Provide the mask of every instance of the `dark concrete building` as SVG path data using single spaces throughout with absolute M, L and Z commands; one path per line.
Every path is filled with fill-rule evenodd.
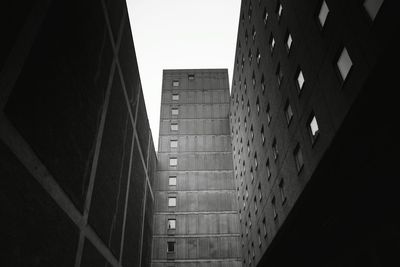
M 246 266 L 400 266 L 397 254 L 400 249 L 400 225 L 397 214 L 399 205 L 397 160 L 399 152 L 397 125 L 399 111 L 397 94 L 398 82 L 397 67 L 391 67 L 399 62 L 399 45 L 396 34 L 391 30 L 399 27 L 396 1 L 372 0 L 313 0 L 301 1 L 279 0 L 244 0 L 241 9 L 231 99 L 230 115 L 235 178 L 240 214 L 243 261 Z
M 0 208 L 1 225 L 0 234 L 1 249 L 0 266 L 150 266 L 153 204 L 152 181 L 155 173 L 156 156 L 150 132 L 127 11 L 124 1 L 99 0 L 87 1 L 54 1 L 5 1 L 0 4 L 0 25 L 2 36 L 0 58 Z
M 233 173 L 231 143 L 229 128 L 229 91 L 228 74 L 226 69 L 203 69 L 199 70 L 164 70 L 163 77 L 157 173 L 154 185 L 155 204 L 152 267 L 191 266 L 208 266 L 216 267 L 241 266 L 241 255 L 238 211 Z

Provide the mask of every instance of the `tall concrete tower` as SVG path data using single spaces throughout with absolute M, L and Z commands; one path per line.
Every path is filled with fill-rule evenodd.
M 154 191 L 155 197 L 155 206 L 152 266 L 241 266 L 241 256 L 238 210 L 233 173 L 231 142 L 229 127 L 229 91 L 228 74 L 226 69 L 204 69 L 202 70 L 164 70 L 163 77 L 157 175 Z

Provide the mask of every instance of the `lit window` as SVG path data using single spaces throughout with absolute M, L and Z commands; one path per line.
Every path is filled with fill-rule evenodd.
M 282 202 L 283 205 L 286 201 L 286 196 L 284 190 L 284 181 L 282 178 L 279 184 L 279 188 Z
M 270 180 L 271 174 L 269 159 L 267 159 L 266 164 L 266 170 L 267 180 Z
M 175 176 L 169 176 L 169 182 L 168 180 L 169 186 L 176 186 L 177 181 L 177 177 Z
M 168 200 L 168 206 L 171 207 L 176 207 L 176 197 L 169 197 Z
M 272 151 L 274 159 L 275 160 L 277 160 L 279 153 L 278 151 L 276 139 L 274 138 L 272 145 Z
M 346 48 L 343 48 L 343 49 L 337 61 L 337 66 L 341 76 L 343 82 L 345 80 L 348 75 L 353 64 L 351 59 Z
M 178 123 L 171 123 L 171 130 L 173 131 L 177 131 L 178 129 Z
M 179 81 L 175 80 L 172 82 L 173 87 L 178 87 L 179 85 Z
M 384 0 L 365 0 L 363 4 L 367 12 L 371 19 L 372 20 L 374 20 L 380 9 L 382 4 L 383 4 Z
M 175 252 L 175 242 L 171 241 L 168 241 L 167 244 L 167 252 Z
M 179 94 L 172 94 L 172 100 L 174 101 L 178 101 L 179 99 Z
M 288 126 L 289 125 L 293 117 L 293 112 L 290 104 L 287 100 L 285 108 L 285 113 Z
M 329 13 L 329 9 L 325 1 L 323 1 L 321 5 L 320 10 L 318 16 L 319 22 L 321 26 L 322 27 L 323 27 L 326 21 L 327 17 Z
M 172 108 L 171 110 L 171 114 L 174 115 L 178 115 L 179 113 L 179 109 L 177 108 Z
M 195 76 L 194 74 L 189 74 L 188 77 L 189 80 L 194 80 Z
M 175 167 L 173 166 L 177 166 L 177 162 L 178 162 L 177 158 L 170 158 L 170 166 Z
M 282 4 L 281 5 L 278 1 L 279 4 L 277 10 L 278 18 L 279 20 L 282 14 L 283 9 Z
M 291 34 L 289 33 L 287 33 L 286 39 L 286 43 L 287 51 L 289 52 L 293 41 L 292 38 Z
M 169 230 L 173 230 L 176 229 L 176 219 L 168 219 L 168 228 Z
M 266 9 L 264 9 L 263 17 L 263 21 L 266 26 L 268 19 L 268 11 L 267 13 Z
M 258 168 L 258 167 L 257 152 L 255 152 L 254 158 L 255 166 L 255 170 L 259 169 Z
M 297 86 L 299 93 L 303 88 L 303 87 L 305 80 L 304 76 L 301 70 L 299 70 L 297 76 L 296 81 L 297 79 Z
M 297 171 L 300 172 L 302 169 L 304 165 L 303 154 L 302 156 L 302 151 L 299 144 L 298 143 L 294 151 L 294 155 L 296 166 Z
M 316 139 L 318 136 L 319 132 L 319 128 L 317 120 L 314 114 L 311 114 L 311 115 L 308 121 L 308 127 L 312 143 L 314 143 Z
M 271 33 L 269 41 L 270 49 L 270 50 L 272 54 L 274 49 L 275 43 L 275 41 L 272 35 Z
M 257 63 L 259 66 L 261 58 L 261 54 L 258 48 L 257 51 Z
M 178 141 L 176 140 L 171 140 L 170 143 L 170 147 L 173 148 L 177 148 L 178 146 Z

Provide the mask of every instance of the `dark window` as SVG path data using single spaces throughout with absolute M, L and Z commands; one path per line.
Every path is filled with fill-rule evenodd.
M 175 252 L 175 242 L 171 241 L 168 241 L 167 244 L 167 252 Z
M 297 171 L 300 172 L 302 169 L 304 165 L 303 155 L 302 152 L 301 148 L 299 144 L 298 143 L 294 151 L 294 155 L 296 166 Z

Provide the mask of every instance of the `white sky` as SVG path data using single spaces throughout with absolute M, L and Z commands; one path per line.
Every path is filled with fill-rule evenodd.
M 150 125 L 156 150 L 158 149 L 158 140 L 162 77 L 162 69 L 215 68 L 228 68 L 229 76 L 229 82 L 231 83 L 234 62 L 240 7 L 240 0 L 127 0 L 128 9 L 143 91 Z

